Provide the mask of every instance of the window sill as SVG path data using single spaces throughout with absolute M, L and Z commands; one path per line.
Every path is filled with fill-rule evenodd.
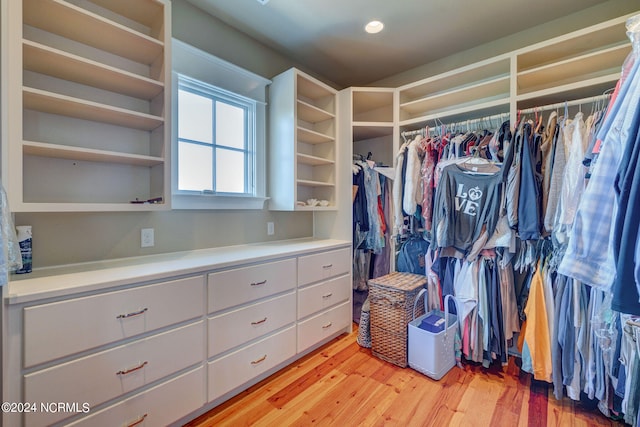
M 172 209 L 178 210 L 182 209 L 205 210 L 263 210 L 265 203 L 269 198 L 265 197 L 235 196 L 211 195 L 172 195 Z

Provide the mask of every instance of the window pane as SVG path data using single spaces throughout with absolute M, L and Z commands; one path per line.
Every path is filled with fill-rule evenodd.
M 213 103 L 211 99 L 189 92 L 183 90 L 179 90 L 178 95 L 179 96 L 178 103 L 178 126 L 179 138 L 184 139 L 188 139 L 208 143 L 212 143 L 212 128 L 212 113 Z
M 179 142 L 179 147 L 178 160 L 179 164 L 178 169 L 179 173 L 178 182 L 178 189 L 192 191 L 213 190 L 212 185 L 213 168 L 212 161 L 212 147 L 183 142 Z
M 216 192 L 245 193 L 245 164 L 244 153 L 240 152 L 222 149 L 216 149 Z
M 241 149 L 245 149 L 245 109 L 216 100 L 216 144 L 219 145 Z

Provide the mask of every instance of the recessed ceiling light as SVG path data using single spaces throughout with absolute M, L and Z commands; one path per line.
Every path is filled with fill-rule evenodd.
M 365 25 L 365 30 L 366 32 L 371 34 L 375 34 L 380 32 L 384 28 L 384 24 L 378 20 L 374 20 Z

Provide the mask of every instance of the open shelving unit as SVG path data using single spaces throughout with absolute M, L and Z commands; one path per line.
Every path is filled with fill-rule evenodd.
M 371 159 L 379 163 L 393 165 L 393 148 L 395 144 L 394 140 L 397 129 L 395 117 L 396 113 L 394 105 L 395 90 L 391 88 L 352 87 L 347 90 L 346 99 L 352 106 L 350 137 L 353 148 L 353 153 L 362 156 L 366 156 L 371 152 Z
M 614 87 L 621 74 L 621 66 L 631 50 L 630 42 L 626 34 L 625 24 L 629 15 L 614 19 L 580 30 L 548 40 L 515 52 L 516 88 L 515 98 L 518 109 L 583 98 L 600 94 Z
M 337 113 L 336 90 L 294 67 L 274 78 L 270 90 L 271 113 L 269 158 L 270 178 L 269 184 L 270 210 L 309 210 L 314 211 L 333 210 L 337 209 L 336 184 L 336 145 Z M 307 200 L 326 201 L 326 206 L 310 205 Z
M 77 2 L 69 0 L 17 0 L 8 2 L 5 20 L 8 49 L 3 53 L 4 85 L 8 93 L 5 107 L 8 115 L 6 139 L 3 143 L 3 181 L 7 187 L 12 211 L 103 211 L 168 209 L 170 197 L 170 165 L 168 159 L 170 136 L 169 121 L 170 107 L 170 2 L 163 0 L 96 0 Z M 138 204 L 131 201 L 162 198 L 163 204 Z
M 510 76 L 511 58 L 506 54 L 477 63 L 399 87 L 399 119 L 401 127 L 421 127 L 428 124 L 434 125 L 436 119 L 443 121 L 456 121 L 466 117 L 470 114 L 490 115 L 508 111 L 510 100 Z

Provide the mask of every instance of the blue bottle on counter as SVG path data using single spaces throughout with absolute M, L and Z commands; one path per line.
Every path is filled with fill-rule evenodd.
M 17 226 L 16 228 L 18 241 L 20 248 L 23 266 L 21 269 L 16 270 L 15 274 L 21 274 L 28 273 L 32 272 L 32 226 Z

